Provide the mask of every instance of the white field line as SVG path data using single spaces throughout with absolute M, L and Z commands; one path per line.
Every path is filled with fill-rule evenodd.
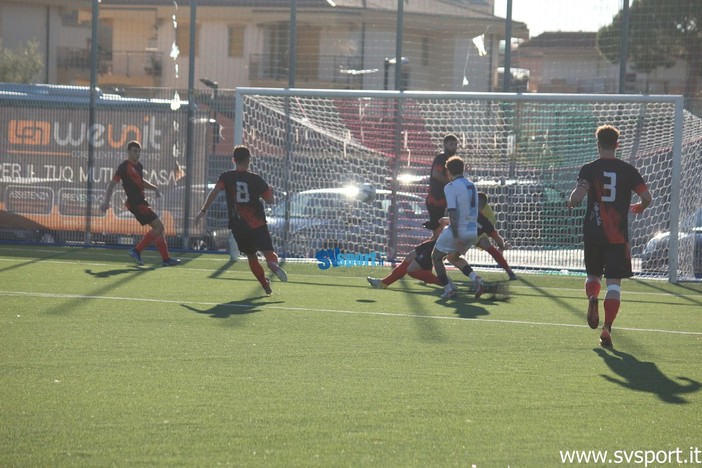
M 365 275 L 352 274 L 344 275 L 336 274 L 332 276 L 324 273 L 316 274 L 308 274 L 296 274 L 293 278 L 317 278 L 329 280 L 330 279 L 363 279 L 362 284 L 366 284 Z M 71 260 L 61 260 L 48 259 L 40 261 L 44 263 L 100 267 L 115 266 L 111 263 L 104 263 L 93 261 Z M 628 291 L 624 288 L 621 295 L 643 295 L 668 297 L 672 293 L 664 292 L 652 292 Z M 187 257 L 184 264 L 178 267 L 179 271 L 195 272 L 202 273 L 214 273 L 217 269 L 187 267 Z M 547 288 L 540 288 L 548 291 L 569 292 L 576 293 L 579 298 L 583 290 L 582 288 L 559 288 L 549 287 Z M 236 275 L 240 274 L 251 275 L 248 269 L 245 265 L 243 271 L 240 267 L 236 270 L 227 270 L 221 273 Z M 150 259 L 145 258 L 145 268 L 152 267 L 159 269 L 160 259 L 156 258 L 153 260 L 153 264 L 148 263 Z M 510 284 L 510 289 L 534 291 L 534 287 L 518 285 L 520 284 Z M 700 294 L 692 294 L 676 294 L 676 297 L 685 298 L 700 298 Z M 14 257 L 0 257 L 0 262 L 16 262 L 21 259 Z M 207 258 L 207 260 L 216 261 L 220 264 L 226 263 L 225 257 L 214 257 L 211 259 Z M 241 260 L 236 264 L 240 266 L 246 264 L 245 260 Z M 135 266 L 131 261 L 124 260 L 126 265 Z M 56 253 L 57 251 L 42 250 L 41 252 L 48 253 Z M 112 257 L 117 257 L 122 258 L 126 255 L 112 255 L 106 254 Z M 358 271 L 352 268 L 348 268 L 349 272 Z M 399 286 L 397 290 L 403 290 Z M 153 252 L 156 257 L 159 255 Z
M 186 304 L 240 308 L 263 307 L 271 309 L 290 311 L 360 315 L 390 317 L 437 320 L 451 320 L 535 326 L 581 328 L 590 328 L 585 325 L 515 320 L 452 317 L 448 316 L 422 316 L 406 313 L 397 313 L 377 311 L 358 311 L 338 309 L 323 309 L 299 307 L 288 307 L 260 304 L 225 304 L 214 302 L 192 301 L 186 301 L 124 297 L 47 293 L 0 290 L 0 296 L 7 296 L 58 299 L 76 299 L 109 300 L 171 304 Z M 621 327 L 616 329 L 637 332 L 649 332 L 696 336 L 702 336 L 702 332 L 653 329 Z

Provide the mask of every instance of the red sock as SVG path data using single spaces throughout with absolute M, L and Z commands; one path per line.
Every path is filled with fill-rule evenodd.
M 586 281 L 585 286 L 585 290 L 587 298 L 589 298 L 593 296 L 598 297 L 598 296 L 600 292 L 601 285 L 599 281 L 595 280 L 591 281 Z
M 268 252 L 263 252 L 265 258 L 267 262 L 267 265 L 270 270 L 275 272 L 276 271 L 280 269 L 280 267 L 278 264 L 279 259 L 276 253 L 272 251 Z
M 248 257 L 248 261 L 250 269 L 262 286 L 266 287 L 268 283 L 263 268 L 259 262 L 257 256 L 253 255 Z
M 146 233 L 142 239 L 137 245 L 134 249 L 138 252 L 141 252 L 147 247 L 156 239 L 157 235 L 156 235 L 154 230 L 152 229 Z
M 441 285 L 438 279 L 431 271 L 423 269 L 407 273 L 412 277 L 421 280 L 428 284 L 432 284 Z
M 170 257 L 169 251 L 165 237 L 162 235 L 155 239 L 155 244 L 161 256 L 164 261 L 169 259 Z
M 407 269 L 410 262 L 404 261 L 392 270 L 390 274 L 381 280 L 382 283 L 386 285 L 390 285 L 401 278 L 407 274 Z
M 611 327 L 611 326 L 617 315 L 620 307 L 620 300 L 616 299 L 604 299 L 605 321 L 605 326 Z
M 509 265 L 501 253 L 495 246 L 490 246 L 487 251 L 496 261 L 503 269 L 509 272 L 510 270 Z
M 279 260 L 279 259 L 276 253 L 272 251 L 268 252 L 263 252 L 265 258 L 268 263 L 273 263 L 278 264 Z

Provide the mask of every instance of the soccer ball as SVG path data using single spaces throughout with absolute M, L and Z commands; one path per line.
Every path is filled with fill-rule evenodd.
M 369 203 L 375 199 L 376 193 L 376 189 L 370 184 L 364 182 L 359 189 L 358 195 L 358 199 L 363 202 Z

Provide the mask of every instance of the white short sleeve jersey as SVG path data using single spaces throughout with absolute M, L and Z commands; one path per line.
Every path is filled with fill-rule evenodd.
M 444 190 L 447 202 L 447 209 L 456 209 L 459 230 L 469 229 L 467 230 L 477 229 L 477 220 L 479 212 L 477 190 L 473 182 L 461 176 L 456 178 L 445 186 Z

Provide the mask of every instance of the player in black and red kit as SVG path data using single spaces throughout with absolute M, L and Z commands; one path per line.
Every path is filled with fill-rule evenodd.
M 579 205 L 587 194 L 587 208 L 583 224 L 584 256 L 587 276 L 585 291 L 589 301 L 587 319 L 590 327 L 596 329 L 599 324 L 598 295 L 600 291 L 602 274 L 606 277 L 607 291 L 604 302 L 605 320 L 600 339 L 600 345 L 612 347 L 611 328 L 619 310 L 620 304 L 621 279 L 633 276 L 628 233 L 628 215 L 629 211 L 635 214 L 641 213 L 652 203 L 652 196 L 638 170 L 631 165 L 617 158 L 615 153 L 618 146 L 619 130 L 609 125 L 599 126 L 596 132 L 599 159 L 586 164 L 580 169 L 576 186 L 568 199 L 568 207 L 572 208 Z M 639 196 L 641 202 L 631 205 L 632 191 Z
M 389 275 L 381 279 L 367 276 L 367 280 L 372 287 L 378 289 L 383 289 L 402 278 L 407 274 L 428 284 L 442 285 L 439 280 L 432 272 L 433 264 L 431 256 L 436 242 L 436 239 L 428 239 L 419 244 L 405 258 L 402 263 L 394 268 Z M 492 223 L 487 217 L 480 213 L 478 217 L 478 236 L 485 234 L 494 239 L 498 246 L 502 249 L 509 245 L 497 231 Z M 465 259 L 457 253 L 452 253 L 446 259 L 469 278 L 471 269 Z M 439 219 L 439 223 L 442 228 L 449 224 L 449 217 Z M 455 290 L 455 286 L 451 288 Z
M 272 241 L 267 225 L 264 209 L 261 199 L 270 204 L 275 202 L 272 188 L 258 175 L 248 171 L 251 155 L 249 149 L 244 146 L 236 146 L 233 152 L 233 159 L 236 166 L 235 170 L 225 172 L 220 175 L 217 183 L 208 196 L 200 212 L 195 218 L 195 223 L 199 223 L 220 192 L 224 189 L 228 209 L 229 221 L 229 226 L 241 251 L 247 256 L 250 268 L 254 275 L 261 284 L 268 295 L 272 293 L 270 284 L 258 259 L 257 252 L 261 251 L 266 259 L 269 269 L 282 281 L 287 282 L 287 274 L 278 264 L 278 255 L 273 251 Z
M 426 205 L 430 218 L 428 222 L 424 223 L 425 227 L 432 230 L 434 239 L 441 232 L 442 228 L 439 224 L 439 219 L 445 216 L 446 206 L 446 200 L 444 192 L 445 185 L 449 182 L 448 173 L 445 166 L 448 159 L 456 153 L 458 145 L 458 139 L 454 134 L 449 134 L 444 137 L 443 144 L 443 152 L 438 154 L 434 159 L 430 172 L 429 191 L 426 200 Z
M 157 198 L 160 197 L 159 189 L 143 178 L 143 166 L 139 161 L 142 147 L 138 141 L 130 141 L 127 145 L 127 159 L 119 165 L 116 172 L 107 188 L 104 201 L 100 207 L 103 212 L 109 208 L 113 191 L 116 185 L 121 181 L 127 198 L 125 205 L 141 225 L 150 225 L 152 229 L 146 233 L 140 242 L 133 248 L 127 251 L 138 265 L 142 265 L 141 252 L 149 245 L 154 242 L 162 258 L 162 266 L 174 266 L 179 264 L 181 260 L 170 258 L 169 252 L 164 233 L 165 228 L 162 222 L 146 201 L 144 193 L 145 189 L 153 190 Z

